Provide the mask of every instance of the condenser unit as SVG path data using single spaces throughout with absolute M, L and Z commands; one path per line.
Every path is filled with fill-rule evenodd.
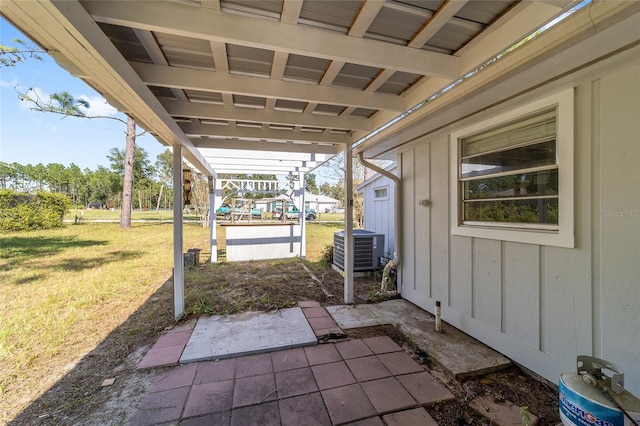
M 380 259 L 384 254 L 384 235 L 370 231 L 362 230 L 353 230 L 354 250 L 353 271 L 364 271 L 375 270 L 380 265 Z M 344 231 L 338 231 L 334 233 L 333 264 L 344 271 L 344 257 L 345 251 L 344 246 Z

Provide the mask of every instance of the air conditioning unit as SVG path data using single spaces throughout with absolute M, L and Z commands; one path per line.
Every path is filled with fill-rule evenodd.
M 362 230 L 353 230 L 354 248 L 353 271 L 367 271 L 377 269 L 380 263 L 380 259 L 384 254 L 384 235 L 370 231 Z M 333 264 L 344 271 L 344 259 L 345 249 L 344 238 L 345 234 L 343 229 L 334 233 L 334 241 Z

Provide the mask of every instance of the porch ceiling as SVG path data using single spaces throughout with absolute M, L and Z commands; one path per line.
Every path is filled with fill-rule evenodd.
M 186 159 L 203 173 L 286 173 L 312 170 L 356 140 L 374 130 L 387 116 L 400 114 L 573 5 L 574 0 L 525 1 L 503 0 L 478 1 L 456 0 L 215 0 L 123 1 L 75 0 L 28 2 L 17 0 L 3 0 L 1 13 L 57 59 L 58 63 L 103 94 L 114 106 L 132 116 L 166 146 L 183 145 Z

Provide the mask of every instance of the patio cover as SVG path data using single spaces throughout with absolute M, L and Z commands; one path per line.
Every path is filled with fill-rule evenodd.
M 114 106 L 135 118 L 138 124 L 157 137 L 159 142 L 174 149 L 174 169 L 180 169 L 183 156 L 196 170 L 213 179 L 218 173 L 275 174 L 306 173 L 344 150 L 347 218 L 351 218 L 351 160 L 353 147 L 368 139 L 360 148 L 372 147 L 381 126 L 415 106 L 577 4 L 575 0 L 516 1 L 416 0 L 196 0 L 152 1 L 47 0 L 37 1 L 3 0 L 0 12 L 57 60 L 60 65 L 92 86 Z M 181 272 L 181 231 L 174 239 L 177 281 Z M 345 301 L 352 302 L 352 277 L 345 262 Z M 348 219 L 345 224 L 348 247 L 352 223 Z M 373 150 L 369 153 L 382 158 L 387 150 Z M 181 187 L 181 174 L 175 173 L 174 184 Z M 181 205 L 180 191 L 176 191 L 176 205 Z

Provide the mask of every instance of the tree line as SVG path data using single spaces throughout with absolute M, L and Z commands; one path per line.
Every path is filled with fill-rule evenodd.
M 125 157 L 125 151 L 113 147 L 107 156 L 109 167 L 99 166 L 93 170 L 87 168 L 83 169 L 72 163 L 67 166 L 58 163 L 42 164 L 27 164 L 0 162 L 0 189 L 9 189 L 22 193 L 32 194 L 43 191 L 63 194 L 77 207 L 95 206 L 101 208 L 121 208 Z M 168 149 L 157 156 L 155 162 L 151 161 L 147 152 L 142 148 L 136 146 L 133 164 L 133 209 L 144 210 L 169 209 L 173 207 L 172 168 L 172 153 Z M 344 194 L 343 182 L 333 184 L 325 183 L 317 185 L 315 174 L 306 174 L 305 179 L 305 188 L 309 193 L 325 195 L 342 201 Z M 194 190 L 198 193 L 192 203 L 197 204 L 201 197 L 204 210 L 208 207 L 208 192 L 205 179 Z M 276 176 L 266 175 L 253 176 L 236 174 L 238 175 L 221 175 L 220 178 L 254 179 L 276 180 Z M 255 198 L 260 198 L 258 193 Z
M 87 168 L 83 169 L 72 163 L 67 166 L 58 163 L 42 164 L 25 164 L 0 162 L 0 189 L 11 189 L 17 192 L 31 194 L 41 191 L 64 194 L 77 206 L 95 205 L 106 208 L 121 208 L 125 157 L 125 151 L 113 147 L 107 156 L 109 167 L 99 166 L 94 170 Z M 142 148 L 136 148 L 134 158 L 134 171 L 133 208 L 143 210 L 166 208 L 172 208 L 172 190 L 170 184 L 172 173 L 172 153 L 168 149 L 157 156 L 156 161 L 152 163 L 147 152 Z

